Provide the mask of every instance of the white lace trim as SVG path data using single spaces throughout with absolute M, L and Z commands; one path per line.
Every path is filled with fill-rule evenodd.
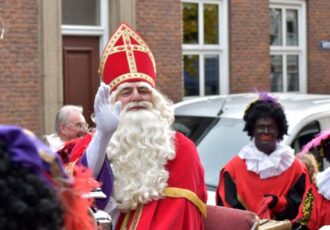
M 330 167 L 329 167 L 323 171 L 318 173 L 316 177 L 316 185 L 318 189 L 318 192 L 324 196 L 327 200 L 330 200 Z
M 293 163 L 295 158 L 294 155 L 294 150 L 290 147 L 281 143 L 277 144 L 275 151 L 268 155 L 258 150 L 253 140 L 248 145 L 244 146 L 240 151 L 238 155 L 240 158 L 245 160 L 248 170 L 259 174 L 260 178 L 264 179 L 280 175 L 290 167 Z

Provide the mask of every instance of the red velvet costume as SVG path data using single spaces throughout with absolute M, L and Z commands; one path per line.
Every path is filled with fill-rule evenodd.
M 126 230 L 131 226 L 133 218 L 137 218 L 133 224 L 136 228 L 134 229 L 155 229 L 159 230 L 164 229 L 204 229 L 203 216 L 202 212 L 206 210 L 205 204 L 207 199 L 207 193 L 204 178 L 204 170 L 201 164 L 195 145 L 187 138 L 182 134 L 177 132 L 175 140 L 176 146 L 176 155 L 175 159 L 168 162 L 167 168 L 170 174 L 169 173 L 168 187 L 165 192 L 166 193 L 165 198 L 153 201 L 145 205 L 141 211 L 137 208 L 138 211 L 131 211 L 127 224 Z M 117 229 L 121 229 L 121 224 L 126 225 L 124 220 L 125 214 L 121 214 L 116 230 Z M 74 152 L 71 159 L 76 160 L 78 156 L 77 153 L 79 150 Z M 86 142 L 92 139 L 84 137 L 85 141 L 81 142 L 83 146 L 87 146 Z M 189 200 L 183 197 L 185 194 L 189 197 L 194 197 Z M 75 146 L 76 149 L 84 150 L 84 147 Z M 176 190 L 177 188 L 186 190 Z M 83 152 L 80 153 L 82 156 Z
M 328 200 L 319 193 L 318 193 L 317 189 L 313 183 L 309 188 L 305 194 L 303 199 L 302 204 L 299 209 L 299 212 L 293 223 L 297 223 L 297 224 L 306 226 L 309 229 L 318 229 L 324 225 L 330 225 L 330 200 Z
M 204 170 L 201 164 L 195 145 L 181 133 L 175 133 L 175 139 L 176 155 L 174 159 L 167 162 L 167 169 L 169 173 L 168 187 L 164 189 L 164 197 L 158 200 L 154 200 L 144 205 L 139 206 L 136 210 L 130 212 L 126 215 L 122 213 L 116 225 L 116 229 L 155 229 L 159 230 L 166 229 L 204 229 L 204 217 L 206 214 L 206 207 L 205 203 L 207 199 L 206 185 L 204 179 Z M 122 23 L 111 38 L 104 50 L 100 60 L 99 73 L 102 77 L 103 82 L 111 87 L 110 95 L 122 84 L 128 82 L 144 82 L 148 84 L 152 87 L 155 87 L 156 70 L 154 57 L 147 45 L 137 33 L 125 23 Z M 97 179 L 104 186 L 109 184 L 109 180 L 113 180 L 110 165 L 105 157 L 101 171 Z M 83 142 L 84 147 L 75 146 L 71 156 L 72 161 L 78 157 L 79 161 L 88 165 L 86 154 L 81 155 L 84 148 L 89 143 Z M 103 192 L 110 198 L 112 189 L 106 190 L 102 188 Z M 103 204 L 97 207 L 106 207 Z M 81 153 L 77 155 L 76 150 Z
M 270 177 L 265 179 L 261 179 L 258 174 L 248 170 L 245 161 L 238 156 L 236 156 L 221 170 L 219 184 L 217 190 L 217 204 L 221 199 L 223 206 L 237 208 L 232 206 L 228 201 L 227 197 L 229 193 L 233 193 L 226 184 L 224 174 L 228 173 L 234 182 L 237 193 L 234 199 L 244 207 L 244 209 L 257 213 L 260 218 L 268 218 L 277 219 L 275 216 L 285 211 L 288 201 L 288 194 L 294 186 L 297 186 L 297 182 L 303 180 L 302 186 L 298 185 L 302 191 L 296 194 L 299 200 L 299 194 L 301 199 L 305 187 L 310 184 L 309 178 L 305 167 L 299 160 L 294 160 L 293 164 L 288 169 L 278 176 Z M 272 194 L 278 196 L 278 204 L 272 209 L 268 209 L 268 204 L 270 201 L 269 197 L 264 197 L 265 194 Z M 298 210 L 299 203 L 296 206 Z M 302 175 L 306 175 L 303 178 Z
M 187 199 L 182 197 L 182 194 L 178 194 L 176 198 L 167 196 L 163 199 L 153 201 L 145 205 L 139 214 L 138 209 L 129 213 L 130 217 L 126 229 L 130 228 L 133 219 L 133 229 L 155 229 L 159 230 L 164 229 L 204 229 L 203 218 L 201 211 L 197 207 L 197 206 Z M 167 187 L 185 189 L 197 195 L 201 202 L 201 205 L 205 205 L 207 198 L 207 194 L 204 179 L 204 171 L 194 144 L 181 133 L 176 133 L 176 156 L 174 160 L 168 162 L 167 168 L 170 174 Z M 125 224 L 124 218 L 125 214 L 121 214 L 119 222 L 116 229 L 120 229 L 120 225 Z M 133 218 L 138 218 L 137 222 L 134 222 Z

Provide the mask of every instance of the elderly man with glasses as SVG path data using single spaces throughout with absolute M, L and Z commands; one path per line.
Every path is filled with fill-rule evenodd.
M 67 142 L 74 140 L 74 139 L 82 137 L 86 135 L 88 131 L 88 125 L 83 114 L 83 109 L 81 106 L 71 105 L 65 105 L 60 109 L 56 115 L 55 126 L 55 131 L 57 132 L 46 136 L 46 140 L 50 146 L 55 152 L 63 148 Z

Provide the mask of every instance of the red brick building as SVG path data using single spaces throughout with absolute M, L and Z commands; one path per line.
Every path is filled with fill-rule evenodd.
M 93 99 L 99 80 L 97 73 L 98 58 L 110 35 L 121 21 L 125 21 L 133 26 L 149 45 L 156 59 L 158 88 L 175 102 L 192 97 L 221 94 L 247 92 L 254 88 L 270 91 L 298 91 L 304 93 L 330 93 L 330 1 L 326 0 L 313 1 L 309 0 L 208 0 L 156 0 L 152 1 L 140 0 L 94 0 L 49 1 L 21 0 L 2 0 L 0 4 L 0 36 L 4 33 L 0 43 L 0 123 L 21 125 L 41 135 L 53 131 L 54 119 L 57 110 L 64 104 L 83 104 L 87 118 L 92 112 Z

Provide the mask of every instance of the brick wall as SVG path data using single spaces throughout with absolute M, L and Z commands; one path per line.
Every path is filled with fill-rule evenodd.
M 155 57 L 157 72 L 157 87 L 165 94 L 169 96 L 174 102 L 181 100 L 183 96 L 183 81 L 182 70 L 183 66 L 182 59 L 182 50 L 181 43 L 182 37 L 181 20 L 181 1 L 175 0 L 140 0 L 136 2 L 136 29 L 138 32 L 148 44 Z
M 0 124 L 13 124 L 20 125 L 32 130 L 39 135 L 43 131 L 42 116 L 42 80 L 39 68 L 42 64 L 38 53 L 40 52 L 38 34 L 42 33 L 42 28 L 38 25 L 39 1 L 31 0 L 16 0 L 14 1 L 0 1 L 0 17 L 4 20 L 6 31 L 4 39 L 0 41 Z M 230 68 L 229 72 L 230 84 L 230 93 L 247 92 L 256 87 L 261 90 L 269 90 L 270 83 L 269 72 L 270 61 L 269 54 L 269 28 L 268 1 L 252 0 L 231 0 L 229 4 L 229 46 Z M 175 0 L 138 0 L 136 4 L 136 29 L 147 42 L 155 56 L 157 68 L 157 87 L 175 102 L 179 101 L 183 98 L 182 53 L 181 1 Z M 330 49 L 320 49 L 319 44 L 321 40 L 330 40 L 330 22 L 329 18 L 330 6 L 330 0 L 321 0 L 317 1 L 307 1 L 307 55 L 308 83 L 307 90 L 311 93 L 330 93 Z
M 41 81 L 39 72 L 38 45 L 38 10 L 37 1 L 33 0 L 18 0 L 14 1 L 0 1 L 0 16 L 4 22 L 6 31 L 3 40 L 0 40 L 0 106 L 1 110 L 0 115 L 0 124 L 10 124 L 19 125 L 29 129 L 37 134 L 41 134 Z
M 230 93 L 249 92 L 256 87 L 260 90 L 269 90 L 270 86 L 269 70 L 270 66 L 269 47 L 269 32 L 268 1 L 252 0 L 236 0 L 234 1 L 230 1 L 229 10 L 229 25 L 230 67 L 229 75 L 230 81 Z
M 308 34 L 307 43 L 308 51 L 307 53 L 308 57 L 307 61 L 308 65 L 308 86 L 307 90 L 311 93 L 330 93 L 330 49 L 320 49 L 320 40 L 326 40 L 330 41 L 330 0 L 320 0 L 318 1 L 308 1 L 307 8 L 307 19 L 308 22 L 307 27 Z

